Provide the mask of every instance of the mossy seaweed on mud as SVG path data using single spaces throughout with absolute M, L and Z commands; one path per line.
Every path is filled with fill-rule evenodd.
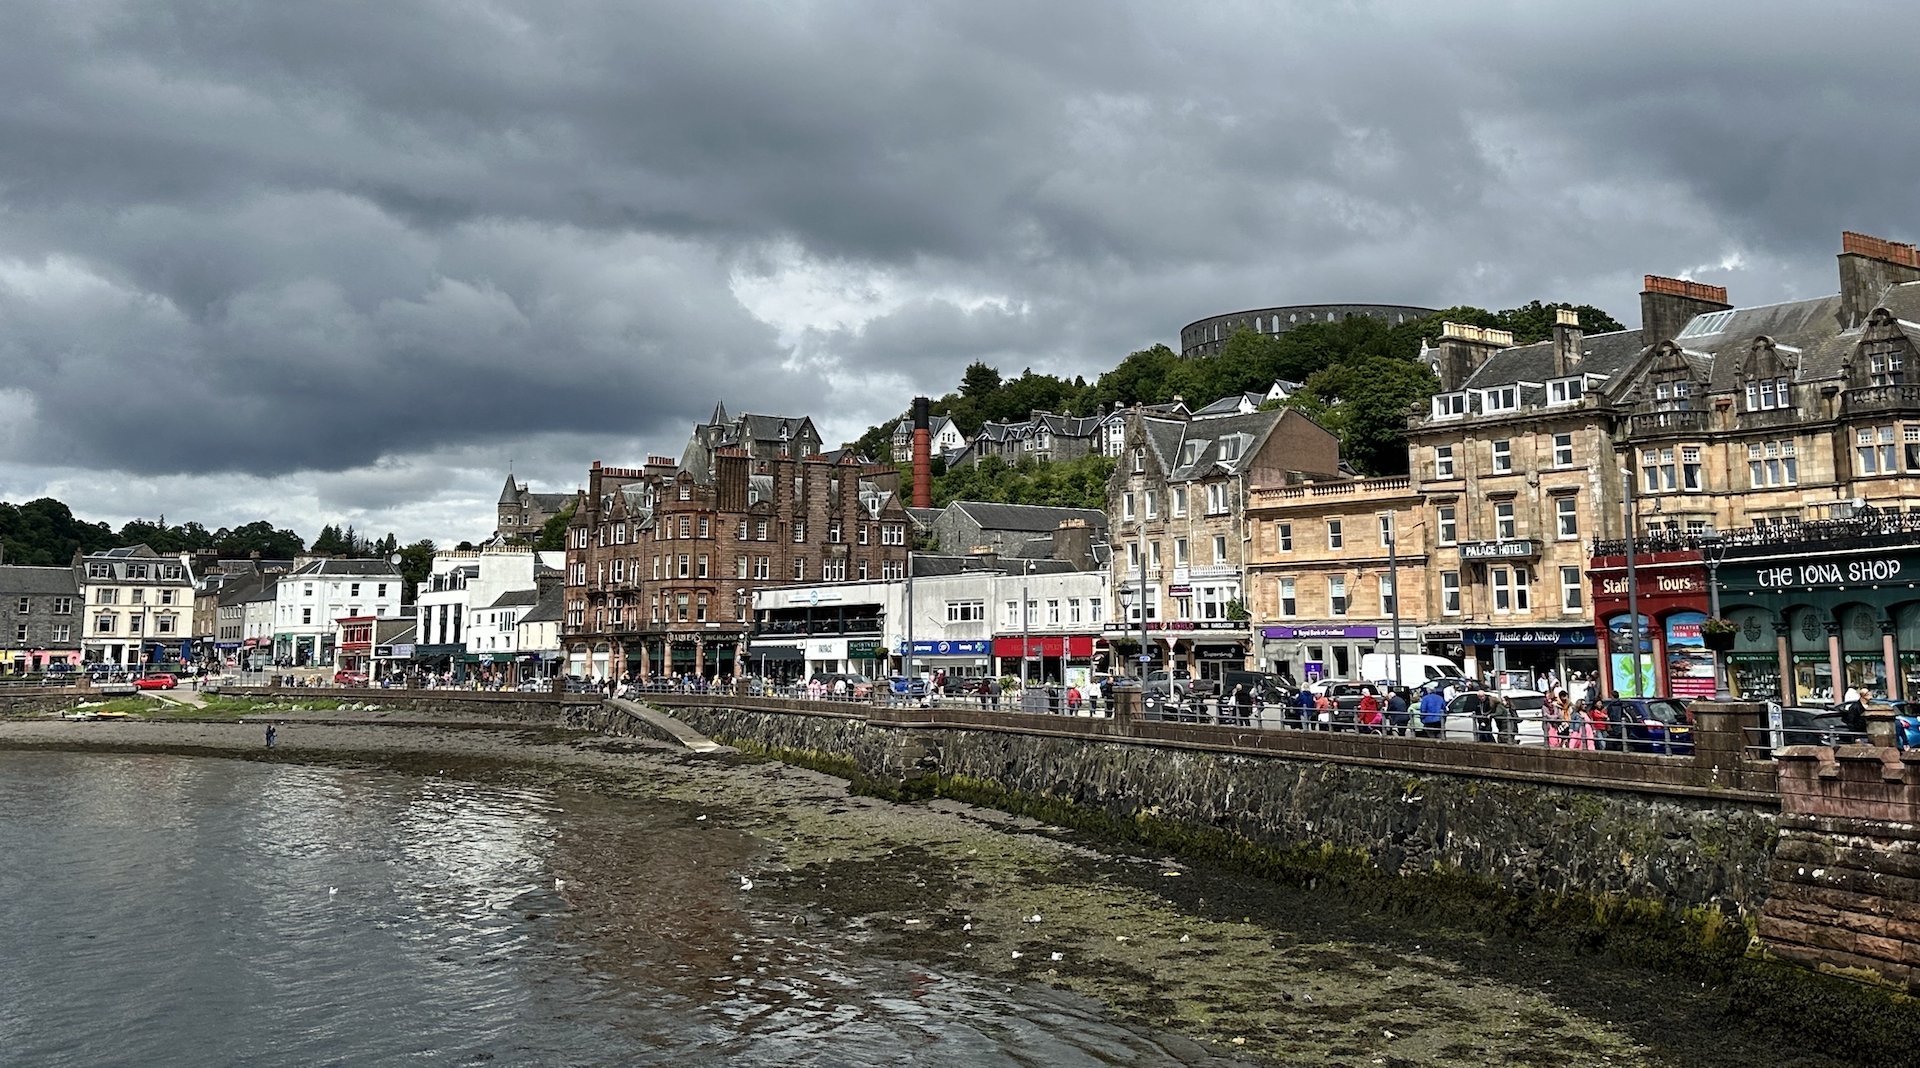
M 1013 791 L 991 781 L 934 773 L 898 781 L 867 776 L 851 757 L 814 751 L 771 748 L 740 738 L 717 738 L 756 756 L 776 759 L 847 779 L 850 792 L 904 804 L 945 797 L 1118 841 L 1133 843 L 1273 882 L 1337 896 L 1354 904 L 1402 915 L 1444 919 L 1446 926 L 1566 945 L 1576 950 L 1714 984 L 1727 992 L 1729 1023 L 1781 1040 L 1807 1043 L 1862 1064 L 1920 1066 L 1920 1051 L 1907 1038 L 1920 1032 L 1920 1001 L 1890 990 L 1765 960 L 1747 918 L 1705 906 L 1677 912 L 1656 901 L 1619 895 L 1519 893 L 1456 869 L 1386 872 L 1362 851 L 1321 843 L 1274 844 L 1258 842 L 1230 830 L 1186 825 L 1145 813 L 1123 816 L 1058 797 Z

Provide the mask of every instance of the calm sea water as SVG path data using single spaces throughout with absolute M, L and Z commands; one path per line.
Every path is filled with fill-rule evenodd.
M 693 822 L 682 807 L 515 790 L 386 773 L 161 756 L 0 753 L 0 1066 L 519 1064 L 560 1065 L 1158 1065 L 1179 1060 L 1164 1042 L 1109 1022 L 1092 1002 L 1040 988 L 1002 986 L 806 942 L 742 910 L 737 882 L 753 844 L 746 836 Z

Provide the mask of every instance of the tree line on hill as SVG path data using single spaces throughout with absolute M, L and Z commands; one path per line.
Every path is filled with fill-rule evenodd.
M 1423 341 L 1436 341 L 1445 321 L 1512 331 L 1517 345 L 1549 339 L 1558 308 L 1573 308 L 1587 334 L 1617 331 L 1625 327 L 1597 306 L 1535 302 L 1497 312 L 1461 305 L 1393 326 L 1368 316 L 1301 324 L 1278 336 L 1243 329 L 1226 340 L 1217 354 L 1185 358 L 1163 344 L 1133 353 L 1092 382 L 1026 371 L 1011 379 L 981 361 L 967 367 L 957 389 L 932 402 L 931 414 L 948 416 L 969 439 L 987 422 L 1018 422 L 1035 410 L 1084 416 L 1136 404 L 1167 404 L 1179 398 L 1191 411 L 1234 394 L 1265 393 L 1277 381 L 1297 383 L 1300 388 L 1279 404 L 1297 408 L 1339 437 L 1344 458 L 1364 475 L 1405 474 L 1406 416 L 1425 405 L 1439 385 L 1433 373 L 1417 359 Z M 935 503 L 961 499 L 1104 508 L 1104 477 L 1095 466 L 992 463 L 935 473 Z M 852 445 L 862 455 L 903 466 L 909 458 L 892 456 L 891 442 L 898 419 L 872 427 Z

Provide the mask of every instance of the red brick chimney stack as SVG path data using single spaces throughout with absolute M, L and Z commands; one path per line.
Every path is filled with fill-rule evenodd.
M 927 397 L 915 397 L 912 406 L 913 428 L 913 453 L 912 458 L 913 480 L 912 505 L 918 508 L 931 508 L 931 442 L 929 408 L 930 402 Z

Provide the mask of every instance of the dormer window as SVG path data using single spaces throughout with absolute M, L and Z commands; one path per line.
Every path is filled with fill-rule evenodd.
M 1747 382 L 1746 387 L 1746 411 L 1760 411 L 1792 408 L 1789 378 L 1780 377 Z
M 1223 462 L 1231 462 L 1240 458 L 1243 442 L 1239 436 L 1232 436 L 1219 439 L 1218 446 L 1218 459 Z
M 1518 410 L 1518 386 L 1509 385 L 1482 391 L 1482 413 L 1488 413 Z
M 1461 417 L 1467 414 L 1467 395 L 1463 392 L 1436 394 L 1432 399 L 1432 418 L 1439 419 Z
M 1864 347 L 1868 363 L 1869 383 L 1874 386 L 1896 385 L 1904 383 L 1904 345 L 1896 340 L 1868 342 Z
M 1584 392 L 1584 379 L 1580 377 L 1555 380 L 1548 384 L 1548 405 L 1558 405 L 1578 403 Z
M 1656 380 L 1654 387 L 1655 411 L 1681 411 L 1690 410 L 1691 406 L 1692 382 L 1685 378 Z
M 1198 461 L 1203 442 L 1195 440 L 1183 443 L 1181 454 L 1181 462 L 1182 466 L 1190 465 Z

